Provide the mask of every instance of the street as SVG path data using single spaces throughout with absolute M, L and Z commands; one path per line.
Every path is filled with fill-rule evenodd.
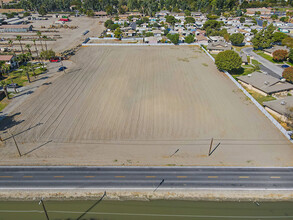
M 187 189 L 279 189 L 293 189 L 293 168 L 249 168 L 215 167 L 0 167 L 0 189 L 79 189 L 83 188 L 88 189 L 90 188 L 95 189 L 148 189 L 155 190 L 156 188 L 174 190 L 182 188 Z

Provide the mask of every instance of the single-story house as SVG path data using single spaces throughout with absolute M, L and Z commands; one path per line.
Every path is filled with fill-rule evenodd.
M 3 25 L 1 26 L 0 27 L 0 32 L 27 32 L 32 31 L 33 26 L 31 25 Z
M 259 93 L 262 95 L 266 96 L 271 95 L 287 95 L 292 89 L 293 91 L 293 84 L 287 82 L 283 79 L 279 79 L 267 74 L 268 73 L 258 72 L 254 72 L 251 74 L 245 75 L 237 77 L 238 81 L 243 85 L 249 89 Z
M 279 99 L 271 101 L 265 102 L 263 104 L 266 110 L 270 113 L 276 116 L 280 119 L 285 122 L 287 122 L 289 121 L 288 116 L 292 117 L 293 115 L 293 96 L 288 96 L 282 99 Z
M 269 55 L 272 56 L 273 52 L 277 50 L 285 50 L 289 52 L 289 49 L 285 46 L 274 46 L 274 47 L 263 49 L 263 51 L 264 53 Z
M 232 48 L 231 44 L 226 43 L 222 41 L 218 41 L 220 42 L 214 42 L 208 43 L 207 48 L 207 50 L 211 52 L 212 53 L 217 53 L 228 50 L 232 50 Z
M 129 37 L 135 36 L 136 35 L 136 31 L 131 29 L 132 30 L 128 30 L 127 35 Z
M 159 37 L 155 37 L 151 36 L 153 37 L 145 37 L 144 40 L 145 43 L 154 44 L 156 44 L 163 38 Z
M 103 17 L 107 16 L 107 13 L 104 11 L 100 11 L 98 12 L 94 12 L 94 15 L 98 17 Z
M 153 30 L 152 33 L 153 33 L 155 37 L 161 37 L 163 33 L 161 30 Z
M 202 35 L 196 35 L 195 38 L 198 43 L 201 44 L 207 45 L 208 43 L 208 38 Z
M 223 37 L 219 36 L 210 36 L 209 38 L 209 42 L 224 42 L 225 40 Z
M 5 61 L 6 64 L 11 66 L 12 68 L 16 66 L 17 64 L 16 60 L 14 56 L 15 55 L 0 55 L 0 61 Z

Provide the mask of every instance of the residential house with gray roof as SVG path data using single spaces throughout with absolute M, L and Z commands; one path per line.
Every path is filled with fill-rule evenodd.
M 268 73 L 258 72 L 254 72 L 251 74 L 245 75 L 237 77 L 238 81 L 243 85 L 249 89 L 257 92 L 264 96 L 273 95 L 287 95 L 287 93 L 293 90 L 293 84 L 287 82 L 283 79 L 279 79 L 267 74 Z

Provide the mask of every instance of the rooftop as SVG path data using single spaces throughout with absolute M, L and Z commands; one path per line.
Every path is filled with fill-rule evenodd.
M 268 107 L 277 112 L 280 114 L 285 115 L 291 112 L 291 115 L 293 112 L 291 111 L 290 111 L 293 106 L 293 96 L 289 96 L 282 99 L 275 100 L 266 102 L 263 103 L 264 106 Z
M 286 82 L 284 82 L 279 79 L 267 74 L 268 73 L 258 72 L 254 72 L 251 74 L 237 77 L 237 79 L 245 83 L 249 84 L 258 89 L 268 94 L 291 90 L 293 89 L 293 84 Z

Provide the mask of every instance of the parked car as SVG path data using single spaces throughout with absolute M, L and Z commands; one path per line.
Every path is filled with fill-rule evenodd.
M 12 84 L 8 84 L 7 87 L 8 88 L 19 88 L 20 86 L 16 83 L 10 83 Z
M 50 62 L 60 62 L 60 59 L 58 58 L 52 58 L 51 57 Z
M 289 65 L 285 64 L 281 66 L 281 67 L 285 69 L 286 68 L 291 67 Z
M 59 73 L 61 71 L 63 71 L 68 68 L 64 66 L 62 66 L 58 69 Z

